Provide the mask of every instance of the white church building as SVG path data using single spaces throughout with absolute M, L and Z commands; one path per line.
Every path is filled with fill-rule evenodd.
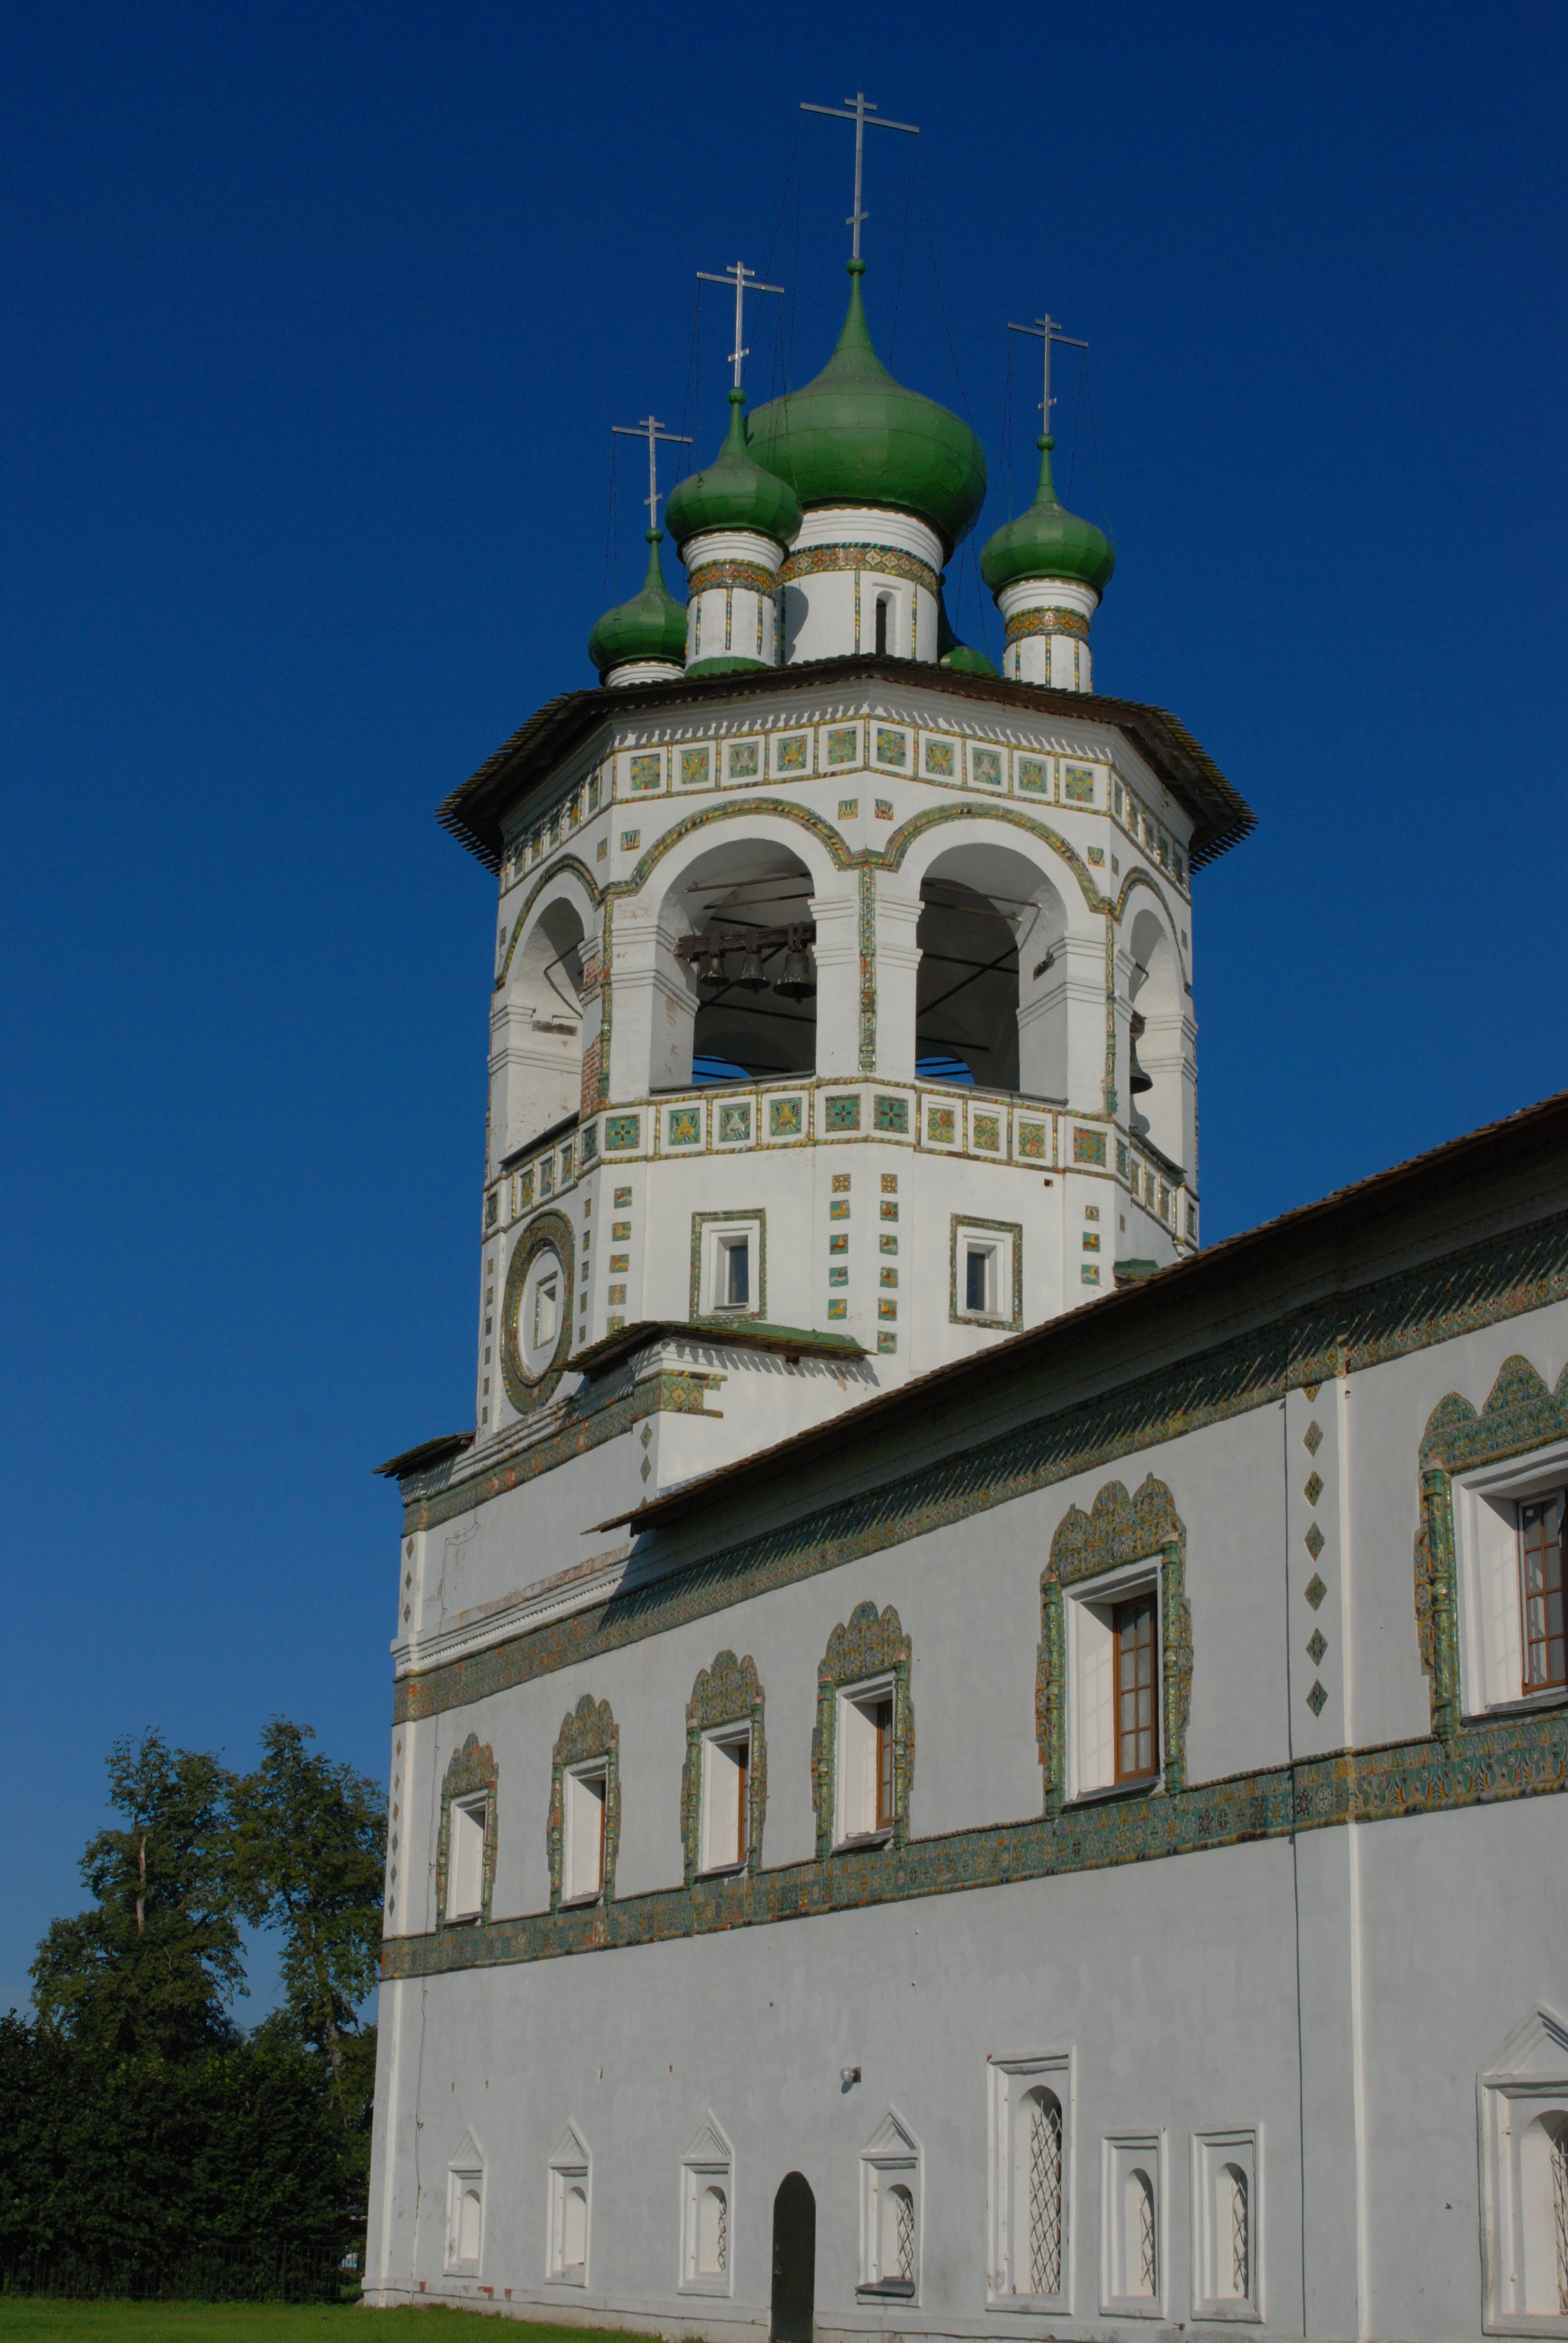
M 950 638 L 941 577 L 984 498 L 984 453 L 959 418 L 891 379 L 873 350 L 856 259 L 843 336 L 819 377 L 747 418 L 738 387 L 723 450 L 668 499 L 688 598 L 669 594 L 656 528 L 645 588 L 593 630 L 600 686 L 552 699 L 442 805 L 441 822 L 498 878 L 486 1172 L 477 1209 L 475 1427 L 391 1460 L 401 1499 L 386 1930 L 366 2295 L 374 2304 L 432 2301 L 673 2337 L 1104 2338 L 1133 2343 L 1241 2327 L 1332 2343 L 1568 2335 L 1568 1710 L 1562 1523 L 1568 1480 L 1568 1101 L 1555 1100 L 1260 1230 L 1201 1251 L 1192 995 L 1196 876 L 1252 827 L 1249 808 L 1175 717 L 1093 690 L 1089 638 L 1114 555 L 1055 495 L 1047 441 L 1037 499 L 980 557 L 1005 626 L 1004 673 Z

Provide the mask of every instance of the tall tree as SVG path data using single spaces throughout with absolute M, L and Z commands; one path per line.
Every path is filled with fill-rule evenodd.
M 276 1718 L 263 1731 L 261 1763 L 231 1785 L 234 1881 L 238 1907 L 250 1924 L 276 1926 L 283 1938 L 281 1974 L 288 2010 L 303 2038 L 324 2049 L 331 2066 L 333 2091 L 345 2122 L 353 2121 L 351 2076 L 346 2037 L 357 2036 L 357 2014 L 377 1979 L 386 1849 L 385 1795 L 375 1781 L 307 1746 L 316 1737 L 311 1729 Z
M 79 1866 L 94 1899 L 92 1909 L 52 1924 L 31 1967 L 35 2005 L 43 2028 L 69 2038 L 104 2062 L 141 2056 L 179 2059 L 226 2045 L 236 2037 L 226 2004 L 246 1989 L 232 1871 L 228 1800 L 231 1780 L 215 1755 L 171 1749 L 159 1733 L 150 1732 L 138 1743 L 116 1741 L 108 1762 L 111 1805 L 125 1818 L 125 1827 L 106 1829 L 91 1840 Z

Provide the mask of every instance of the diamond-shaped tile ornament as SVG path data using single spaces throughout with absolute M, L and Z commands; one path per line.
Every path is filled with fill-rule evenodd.
M 1304 1590 L 1305 1598 L 1314 1611 L 1320 1608 L 1326 1596 L 1328 1590 L 1321 1576 L 1315 1573 Z
M 1311 1526 L 1305 1535 L 1304 1542 L 1315 1563 L 1320 1557 L 1326 1541 L 1319 1525 L 1314 1522 Z
M 1310 1425 L 1303 1436 L 1303 1443 L 1311 1454 L 1315 1455 L 1322 1443 L 1324 1435 L 1319 1423 L 1314 1420 Z
M 1320 1716 L 1329 1696 L 1320 1682 L 1315 1681 L 1310 1692 L 1306 1696 L 1307 1704 L 1316 1716 Z
M 1303 1493 L 1311 1504 L 1315 1505 L 1322 1493 L 1324 1484 L 1321 1476 L 1314 1470 L 1304 1485 Z
M 1328 1648 L 1327 1641 L 1320 1629 L 1315 1629 L 1307 1645 L 1306 1649 L 1315 1666 L 1320 1665 Z

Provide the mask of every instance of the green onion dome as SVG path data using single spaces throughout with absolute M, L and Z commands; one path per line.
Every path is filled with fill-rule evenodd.
M 892 507 L 911 512 L 936 531 L 949 552 L 970 529 L 986 495 L 987 473 L 983 449 L 968 426 L 939 404 L 898 384 L 881 363 L 871 344 L 861 296 L 862 261 L 849 262 L 852 287 L 848 314 L 833 357 L 813 382 L 757 410 L 748 430 L 749 447 L 758 463 L 792 486 L 803 506 L 851 505 Z
M 672 597 L 664 583 L 659 551 L 664 531 L 656 528 L 646 532 L 650 549 L 648 576 L 638 595 L 599 618 L 588 639 L 588 655 L 603 679 L 611 670 L 634 662 L 658 660 L 684 666 L 687 627 L 686 607 Z
M 749 453 L 741 414 L 745 395 L 739 387 L 730 390 L 730 422 L 721 452 L 710 466 L 681 481 L 668 495 L 666 517 L 671 536 L 680 549 L 700 534 L 721 529 L 748 530 L 768 538 L 786 551 L 801 526 L 800 502 L 788 481 L 759 465 Z
M 939 659 L 940 666 L 952 671 L 995 679 L 1000 673 L 984 653 L 960 642 Z
M 1037 498 L 1026 512 L 1000 528 L 983 548 L 980 566 L 986 583 L 994 594 L 1021 580 L 1035 578 L 1077 579 L 1101 594 L 1109 581 L 1115 565 L 1114 548 L 1100 529 L 1065 510 L 1057 498 L 1050 468 L 1051 437 L 1038 440 L 1042 458 Z

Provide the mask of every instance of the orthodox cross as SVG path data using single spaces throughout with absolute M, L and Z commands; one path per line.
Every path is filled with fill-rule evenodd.
M 612 427 L 612 435 L 644 437 L 648 440 L 649 488 L 648 498 L 650 530 L 658 529 L 657 504 L 661 500 L 657 488 L 657 443 L 692 445 L 689 436 L 668 434 L 651 414 L 636 427 Z
M 858 261 L 860 256 L 860 229 L 862 221 L 869 216 L 861 206 L 863 149 L 863 134 L 866 126 L 883 127 L 918 136 L 919 126 L 893 122 L 879 116 L 875 105 L 865 99 L 862 92 L 858 92 L 854 101 L 846 101 L 841 108 L 830 108 L 802 101 L 801 109 L 855 122 L 856 129 L 854 187 L 854 206 L 847 224 L 851 225 L 853 233 L 852 257 Z
M 1050 437 L 1051 430 L 1050 410 L 1054 402 L 1050 389 L 1051 348 L 1054 342 L 1088 350 L 1088 343 L 1062 333 L 1060 323 L 1048 316 L 1031 325 L 1009 324 L 1009 330 L 1021 332 L 1041 339 L 1043 346 L 1042 435 Z
M 735 348 L 731 355 L 734 369 L 734 388 L 741 387 L 741 361 L 749 353 L 742 345 L 744 295 L 746 291 L 780 295 L 785 288 L 755 281 L 756 272 L 748 270 L 739 259 L 730 269 L 718 274 L 698 271 L 699 281 L 732 284 L 735 291 Z

